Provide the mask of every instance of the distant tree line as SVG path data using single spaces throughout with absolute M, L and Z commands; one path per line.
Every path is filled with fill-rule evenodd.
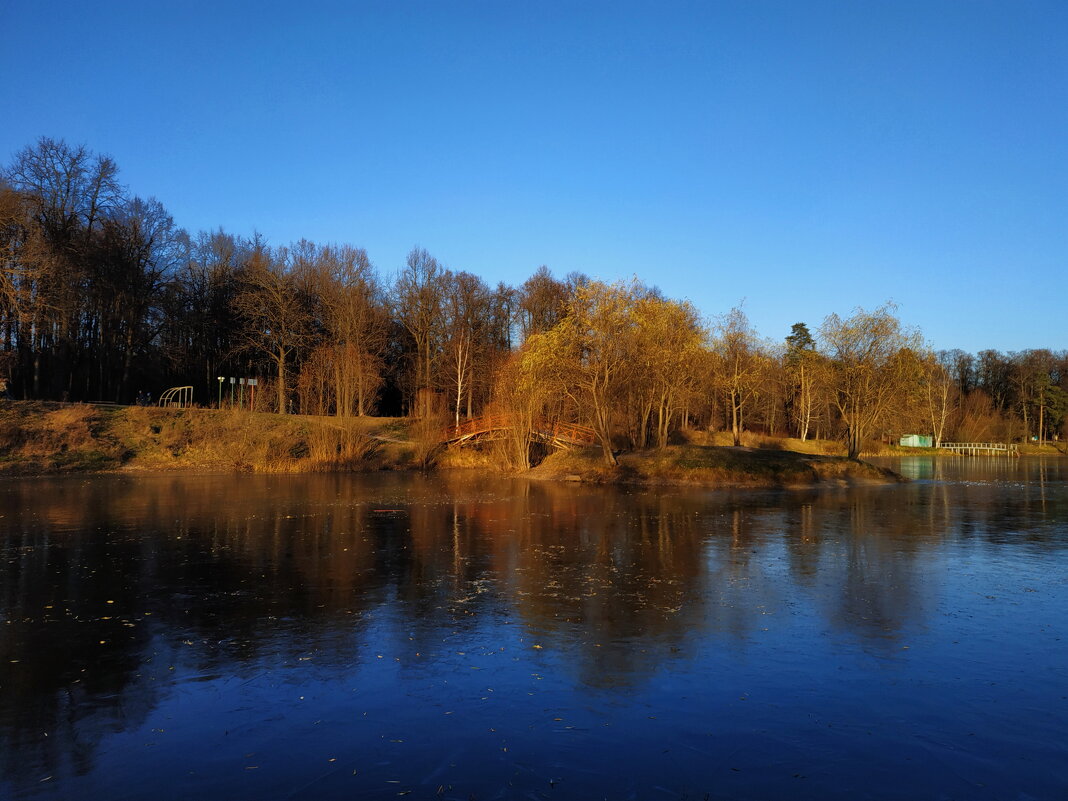
M 804 439 L 842 437 L 854 456 L 868 439 L 913 432 L 963 440 L 1049 440 L 1063 436 L 1068 412 L 1068 352 L 1037 349 L 1012 353 L 931 351 L 916 332 L 903 329 L 891 306 L 828 318 L 814 330 L 799 322 L 780 343 L 762 340 L 739 308 L 706 322 L 697 309 L 638 282 L 606 284 L 576 273 L 559 280 L 543 266 L 519 287 L 489 284 L 472 273 L 448 269 L 422 248 L 414 248 L 392 281 L 383 278 L 362 248 L 300 241 L 284 247 L 218 230 L 191 235 L 177 226 L 158 199 L 131 196 L 118 181 L 118 168 L 110 158 L 45 137 L 16 154 L 0 174 L 0 373 L 16 398 L 131 402 L 140 390 L 190 384 L 205 406 L 218 398 L 220 376 L 258 377 L 260 410 L 326 415 L 402 414 L 460 422 L 494 408 L 518 420 L 513 455 L 519 465 L 529 461 L 527 430 L 547 418 L 592 426 L 609 462 L 617 449 L 665 446 L 681 427 L 730 431 L 736 444 L 748 432 Z

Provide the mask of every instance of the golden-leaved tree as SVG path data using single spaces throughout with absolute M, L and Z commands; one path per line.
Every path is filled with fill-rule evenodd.
M 697 310 L 687 301 L 682 302 L 662 299 L 653 293 L 635 299 L 632 314 L 636 324 L 632 373 L 632 385 L 636 394 L 643 399 L 638 408 L 638 447 L 645 447 L 650 433 L 654 436 L 657 447 L 666 447 L 671 430 L 681 412 L 698 392 L 699 364 L 704 354 L 704 344 L 707 334 L 701 323 Z
M 616 465 L 612 441 L 613 414 L 627 387 L 632 371 L 636 325 L 632 313 L 633 287 L 622 283 L 608 284 L 593 281 L 577 289 L 569 300 L 564 318 L 548 331 L 531 335 L 527 340 L 521 369 L 540 387 L 568 398 L 584 420 L 590 424 L 608 464 Z
M 835 314 L 827 316 L 819 331 L 828 359 L 828 386 L 836 409 L 846 430 L 847 453 L 850 458 L 858 459 L 864 440 L 874 434 L 882 423 L 901 411 L 902 404 L 907 403 L 911 390 L 918 382 L 919 361 L 915 356 L 922 345 L 918 333 L 905 329 L 893 313 L 894 306 L 886 305 L 870 312 L 858 308 L 851 317 L 844 319 Z
M 576 419 L 591 426 L 608 465 L 616 464 L 612 439 L 618 428 L 627 430 L 635 447 L 645 447 L 653 432 L 657 446 L 666 446 L 669 434 L 690 397 L 696 392 L 705 335 L 697 313 L 689 303 L 668 300 L 637 282 L 608 284 L 592 281 L 577 286 L 569 297 L 564 315 L 551 329 L 529 336 L 515 365 L 516 375 L 509 385 L 524 387 L 530 398 L 563 398 Z M 540 394 L 528 394 L 535 386 Z

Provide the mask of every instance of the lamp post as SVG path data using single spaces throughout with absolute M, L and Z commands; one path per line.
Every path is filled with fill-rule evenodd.
M 219 376 L 221 377 L 217 377 L 218 383 L 218 408 L 221 409 L 221 400 L 222 386 L 224 381 L 224 377 Z

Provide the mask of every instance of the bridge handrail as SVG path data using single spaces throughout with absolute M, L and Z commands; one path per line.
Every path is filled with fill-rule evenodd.
M 948 450 L 963 455 L 980 455 L 984 453 L 996 455 L 1001 454 L 1009 456 L 1020 456 L 1019 446 L 1015 443 L 994 443 L 984 442 L 980 443 L 960 442 L 944 442 L 937 445 L 939 449 Z
M 592 428 L 577 424 L 569 423 L 555 422 L 552 427 L 552 435 L 555 437 L 562 437 L 581 442 L 585 442 L 592 444 L 596 439 L 596 433 Z
M 514 416 L 506 414 L 493 414 L 467 420 L 456 425 L 447 426 L 441 433 L 442 442 L 451 442 L 465 439 L 476 435 L 515 427 Z M 533 421 L 532 430 L 539 436 L 555 440 L 560 440 L 583 444 L 593 444 L 596 440 L 596 435 L 592 428 L 573 423 L 546 420 L 542 418 Z
M 477 433 L 498 428 L 511 427 L 511 420 L 509 416 L 503 415 L 490 415 L 463 421 L 457 425 L 450 425 L 443 431 L 443 438 L 448 440 L 457 439 Z

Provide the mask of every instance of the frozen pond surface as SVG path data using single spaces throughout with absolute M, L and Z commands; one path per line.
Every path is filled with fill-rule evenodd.
M 163 476 L 4 480 L 0 489 L 0 798 L 23 799 L 564 799 L 1068 799 L 1068 471 L 1062 461 L 914 459 L 899 466 L 916 480 L 906 485 L 846 490 L 732 493 L 677 489 L 649 492 L 493 479 L 477 475 Z

